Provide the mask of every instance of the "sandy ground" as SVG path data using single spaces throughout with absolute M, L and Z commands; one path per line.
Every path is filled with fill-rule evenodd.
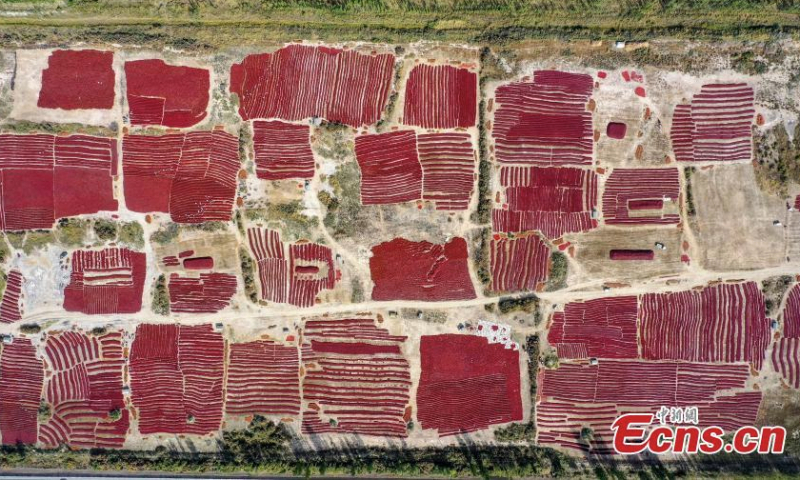
M 148 266 L 143 308 L 139 314 L 95 317 L 62 311 L 61 304 L 69 270 L 59 245 L 27 254 L 14 250 L 4 266 L 19 268 L 28 280 L 24 290 L 25 323 L 35 322 L 47 329 L 109 327 L 126 329 L 128 343 L 138 323 L 222 323 L 227 342 L 269 338 L 282 341 L 298 332 L 304 319 L 319 316 L 381 315 L 391 333 L 409 336 L 403 348 L 412 371 L 411 403 L 416 411 L 414 399 L 420 370 L 418 350 L 421 335 L 459 332 L 458 324 L 490 320 L 510 324 L 517 342 L 534 333 L 546 338 L 546 321 L 537 324 L 522 314 L 503 316 L 485 310 L 499 298 L 485 295 L 472 264 L 471 273 L 478 299 L 424 304 L 417 302 L 375 302 L 370 299 L 369 259 L 371 246 L 398 237 L 441 243 L 455 236 L 470 237 L 479 227 L 469 217 L 478 204 L 474 194 L 468 211 L 452 213 L 434 211 L 433 205 L 414 202 L 402 205 L 361 207 L 370 229 L 339 236 L 318 222 L 317 226 L 297 228 L 280 218 L 245 220 L 245 226 L 280 228 L 286 242 L 304 238 L 331 246 L 343 278 L 333 291 L 321 293 L 318 305 L 303 310 L 283 305 L 255 305 L 240 290 L 227 310 L 213 315 L 157 316 L 150 311 L 153 283 L 159 274 L 171 272 L 160 264 L 160 258 L 187 249 L 213 253 L 221 270 L 239 273 L 236 250 L 247 241 L 233 225 L 218 233 L 192 232 L 172 244 L 157 247 L 148 237 L 169 220 L 167 215 L 153 215 L 150 222 L 125 208 L 121 174 L 116 183 L 120 221 L 138 221 L 144 226 Z M 691 177 L 696 215 L 689 219 L 686 208 L 684 166 L 680 164 L 683 199 L 677 206 L 684 217 L 681 227 L 612 227 L 603 225 L 592 232 L 567 236 L 575 247 L 566 289 L 539 293 L 543 317 L 570 300 L 690 289 L 718 280 L 760 280 L 777 275 L 800 274 L 800 213 L 786 211 L 785 200 L 759 191 L 750 162 L 714 166 L 700 165 Z M 483 92 L 490 104 L 497 86 L 506 81 L 525 78 L 538 68 L 557 68 L 594 75 L 601 69 L 608 74 L 594 92 L 594 129 L 598 134 L 593 168 L 675 165 L 669 135 L 674 105 L 688 101 L 705 83 L 746 81 L 756 87 L 757 111 L 772 125 L 786 124 L 791 130 L 796 122 L 799 97 L 789 82 L 792 62 L 800 58 L 800 48 L 788 49 L 787 60 L 759 78 L 734 72 L 727 63 L 710 61 L 703 71 L 690 73 L 629 65 L 602 66 L 555 55 L 555 46 L 543 42 L 499 60 L 499 77 L 488 82 Z M 155 52 L 133 48 L 116 52 L 114 64 L 117 74 L 117 100 L 112 111 L 54 112 L 36 108 L 41 73 L 50 51 L 3 52 L 0 72 L 0 124 L 15 120 L 75 122 L 91 125 L 127 124 L 122 64 L 129 59 L 162 58 L 171 64 L 209 67 L 213 75 L 208 119 L 190 130 L 208 129 L 221 123 L 233 134 L 250 127 L 237 119 L 235 98 L 228 94 L 227 75 L 231 64 L 256 51 L 251 49 L 207 54 L 173 51 Z M 347 128 L 332 142 L 323 128 L 312 124 L 312 141 L 318 172 L 308 185 L 296 181 L 266 182 L 255 178 L 251 153 L 243 166 L 250 174 L 239 183 L 245 210 L 299 202 L 306 217 L 323 219 L 325 212 L 316 195 L 321 191 L 333 192 L 330 175 L 355 161 L 352 141 L 359 134 L 414 128 L 402 125 L 404 84 L 412 67 L 418 63 L 457 64 L 476 70 L 479 51 L 470 45 L 407 44 L 399 55 L 395 103 L 384 112 L 385 123 L 367 128 Z M 140 436 L 134 426 L 126 447 L 147 448 L 163 445 L 186 450 L 214 449 L 215 437 Z M 656 241 L 666 244 L 666 250 L 657 250 L 655 262 L 613 262 L 607 259 L 610 248 L 651 248 Z M 302 439 L 303 448 L 325 448 L 344 443 L 399 444 L 395 441 L 344 436 Z M 454 444 L 464 439 L 457 436 L 441 439 L 417 426 L 403 444 L 416 446 Z M 750 387 L 775 392 L 784 388 L 767 361 L 763 369 L 751 378 Z M 624 140 L 608 139 L 604 130 L 610 121 L 623 121 L 629 128 Z M 365 52 L 395 52 L 394 46 L 357 43 L 342 46 Z M 404 309 L 421 310 L 440 321 L 389 314 Z M 624 81 L 620 72 L 634 69 L 645 77 L 642 83 Z M 521 355 L 522 392 L 529 392 L 526 357 Z M 492 429 L 467 436 L 483 443 L 493 440 Z M 365 291 L 363 300 L 354 304 L 351 294 L 355 282 Z M 501 188 L 495 167 L 490 190 L 492 199 Z M 527 421 L 533 400 L 527 393 L 521 398 Z M 225 428 L 242 428 L 243 419 L 227 418 Z M 0 333 L 18 333 L 18 325 L 0 324 Z M 478 146 L 478 128 L 469 128 L 474 146 Z M 585 50 L 599 53 L 608 47 L 591 44 Z M 638 85 L 646 89 L 645 98 L 633 93 Z M 664 51 L 678 50 L 687 46 L 664 45 Z M 269 45 L 257 51 L 272 51 L 280 45 Z M 679 258 L 684 252 L 692 260 L 687 264 Z M 298 421 L 288 424 L 299 431 Z M 494 109 L 486 117 L 493 121 Z
M 786 206 L 781 200 L 761 193 L 756 185 L 752 167 L 748 164 L 719 166 L 706 170 L 699 170 L 691 177 L 697 212 L 695 232 L 703 266 L 711 270 L 754 269 L 776 266 L 785 261 L 784 229 L 781 225 L 786 223 Z M 779 226 L 773 225 L 775 221 L 781 222 Z
M 685 265 L 681 262 L 682 244 L 682 235 L 680 230 L 674 226 L 660 228 L 642 227 L 635 229 L 626 229 L 611 227 L 604 227 L 572 237 L 577 245 L 574 259 L 588 279 L 602 279 L 610 281 L 628 281 L 637 280 L 644 281 L 648 279 L 677 274 L 684 271 Z M 653 250 L 655 256 L 654 260 L 635 260 L 631 261 L 611 260 L 609 256 L 611 249 Z M 657 248 L 656 243 L 661 243 L 666 249 Z
M 15 119 L 39 122 L 76 123 L 91 125 L 106 126 L 119 119 L 122 102 L 120 94 L 122 61 L 119 56 L 115 55 L 113 65 L 115 72 L 115 98 L 114 107 L 108 110 L 96 109 L 88 109 L 70 110 L 41 108 L 37 106 L 42 79 L 42 70 L 47 69 L 48 59 L 52 50 L 21 50 L 16 52 L 16 67 L 14 81 L 14 98 L 13 107 L 10 117 Z

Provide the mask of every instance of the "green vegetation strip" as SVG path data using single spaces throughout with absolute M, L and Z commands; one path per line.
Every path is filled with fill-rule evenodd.
M 515 423 L 499 429 L 495 431 L 495 439 L 501 442 L 524 442 L 535 443 L 536 435 L 536 427 L 535 423 L 536 413 L 535 401 L 537 393 L 537 383 L 539 364 L 540 348 L 539 335 L 531 335 L 526 337 L 526 343 L 523 348 L 528 356 L 527 367 L 528 365 L 529 396 L 532 400 L 531 404 L 529 421 L 526 423 Z
M 32 15 L 8 15 L 0 18 L 0 39 L 6 44 L 67 43 L 78 40 L 154 44 L 201 48 L 230 47 L 262 44 L 271 40 L 282 41 L 305 38 L 333 41 L 360 40 L 374 41 L 449 40 L 496 43 L 534 38 L 636 39 L 641 40 L 662 36 L 693 38 L 744 37 L 751 38 L 780 33 L 792 33 L 800 30 L 800 2 L 789 0 L 698 1 L 694 0 L 498 0 L 486 2 L 476 0 L 436 1 L 410 0 L 314 1 L 250 1 L 209 2 L 194 0 L 183 2 L 157 2 L 153 0 L 126 3 L 110 0 L 73 0 L 69 2 L 23 2 L 3 5 L 12 12 L 32 12 Z
M 495 476 L 511 477 L 557 475 L 581 468 L 575 461 L 550 449 L 527 446 L 488 447 L 463 441 L 460 445 L 436 449 L 384 448 L 367 447 L 362 444 L 337 443 L 336 448 L 311 451 L 294 450 L 289 446 L 294 439 L 290 430 L 282 424 L 276 424 L 257 416 L 247 429 L 225 432 L 219 443 L 219 450 L 213 453 L 173 451 L 160 447 L 153 451 L 115 451 L 105 450 L 75 451 L 65 448 L 57 450 L 43 450 L 22 446 L 0 448 L 0 468 L 39 468 L 145 471 L 157 471 L 174 473 L 241 472 L 264 474 L 325 475 L 356 475 L 457 476 L 486 477 Z
M 152 308 L 153 312 L 159 315 L 169 315 L 170 311 L 170 305 L 169 294 L 165 275 L 161 274 L 157 279 L 153 291 Z
M 256 268 L 255 263 L 245 247 L 241 247 L 239 250 L 239 257 L 241 270 L 242 272 L 246 296 L 254 303 L 258 303 L 259 299 L 258 294 L 258 290 L 255 279 L 256 273 Z
M 172 474 L 231 473 L 267 474 L 288 474 L 306 477 L 324 475 L 358 475 L 370 478 L 381 476 L 514 478 L 527 477 L 672 479 L 677 478 L 726 478 L 752 476 L 775 478 L 795 478 L 800 469 L 796 461 L 788 457 L 763 455 L 743 456 L 727 454 L 704 457 L 694 456 L 666 463 L 655 457 L 626 459 L 624 463 L 608 458 L 575 459 L 550 449 L 525 445 L 493 445 L 474 443 L 467 437 L 459 437 L 456 445 L 440 448 L 369 447 L 357 440 L 327 444 L 321 439 L 317 450 L 309 451 L 290 447 L 296 439 L 287 427 L 256 416 L 247 429 L 224 432 L 218 443 L 218 451 L 211 453 L 171 450 L 162 446 L 153 451 L 70 450 L 66 447 L 54 450 L 42 450 L 20 445 L 0 447 L 0 466 L 3 470 L 24 468 L 39 469 L 147 472 L 164 472 Z M 39 408 L 42 415 L 48 415 L 49 405 Z

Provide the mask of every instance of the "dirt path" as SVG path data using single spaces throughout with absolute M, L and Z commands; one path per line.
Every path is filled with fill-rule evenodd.
M 447 310 L 478 306 L 494 303 L 507 296 L 487 296 L 473 299 L 441 302 L 395 301 L 383 302 L 373 301 L 351 304 L 323 304 L 303 309 L 288 306 L 260 307 L 256 312 L 224 312 L 220 314 L 176 314 L 166 317 L 143 311 L 137 314 L 115 315 L 112 323 L 133 327 L 141 323 L 170 323 L 195 324 L 218 322 L 230 325 L 250 319 L 295 319 L 329 314 L 363 312 L 379 310 L 398 310 L 404 308 Z M 578 284 L 556 292 L 542 292 L 536 295 L 546 302 L 562 304 L 572 301 L 611 296 L 634 295 L 685 290 L 714 281 L 760 281 L 773 276 L 800 274 L 800 266 L 788 264 L 775 268 L 752 271 L 733 271 L 721 272 L 693 271 L 680 275 L 648 281 L 604 292 L 602 279 Z M 24 322 L 13 324 L 0 324 L 0 333 L 11 333 L 17 331 L 21 323 L 36 323 L 54 321 L 76 322 L 83 326 L 108 324 L 108 316 L 96 316 L 73 312 L 67 312 L 57 307 L 26 314 Z

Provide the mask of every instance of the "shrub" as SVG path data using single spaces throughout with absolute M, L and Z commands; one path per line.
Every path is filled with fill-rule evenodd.
M 152 309 L 154 313 L 161 315 L 168 315 L 170 312 L 170 303 L 168 289 L 165 275 L 161 274 L 156 281 L 156 282 L 153 294 Z
M 85 241 L 88 222 L 80 219 L 71 218 L 69 219 L 60 219 L 56 227 L 55 232 L 56 239 L 62 244 L 66 246 L 77 246 L 82 245 Z
M 547 353 L 542 357 L 542 363 L 546 368 L 550 369 L 554 369 L 558 368 L 559 364 L 559 357 L 555 351 L 551 351 Z
M 38 419 L 39 423 L 43 423 L 48 421 L 52 416 L 52 410 L 50 404 L 45 401 L 47 400 L 41 399 L 40 404 L 38 410 Z
M 141 249 L 144 245 L 144 231 L 142 226 L 137 222 L 127 222 L 120 225 L 118 232 L 118 241 L 123 244 L 136 249 Z
M 164 245 L 176 240 L 180 232 L 179 226 L 175 223 L 169 223 L 158 230 L 152 234 L 150 238 L 152 242 Z
M 101 336 L 107 333 L 107 329 L 105 327 L 99 326 L 93 328 L 90 333 L 93 335 L 97 336 Z
M 538 310 L 539 300 L 536 295 L 532 294 L 520 297 L 511 297 L 501 298 L 498 303 L 498 307 L 501 313 L 505 314 L 522 311 L 528 313 L 534 313 Z
M 24 324 L 20 326 L 19 331 L 24 334 L 37 334 L 41 332 L 41 327 L 37 324 L 31 323 L 27 323 L 29 324 Z
M 96 235 L 100 240 L 107 241 L 111 241 L 117 239 L 118 228 L 115 222 L 104 219 L 100 219 L 95 222 L 93 227 Z
M 254 303 L 258 303 L 258 292 L 255 280 L 255 267 L 254 262 L 246 249 L 243 246 L 239 251 L 240 264 L 242 272 L 246 296 Z
M 546 287 L 546 291 L 553 291 L 561 289 L 567 286 L 568 262 L 566 255 L 562 252 L 558 251 L 553 251 L 550 256 L 551 264 L 551 268 Z

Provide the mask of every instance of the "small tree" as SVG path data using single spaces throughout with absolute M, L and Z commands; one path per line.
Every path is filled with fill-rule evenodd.
M 550 351 L 543 356 L 542 361 L 543 365 L 548 369 L 554 369 L 558 368 L 559 364 L 559 359 L 557 353 L 554 351 Z
M 165 245 L 170 243 L 177 239 L 180 233 L 179 226 L 175 223 L 169 223 L 158 230 L 151 235 L 150 240 L 155 243 L 162 245 Z
M 118 233 L 118 241 L 121 243 L 134 248 L 142 248 L 144 245 L 144 231 L 142 226 L 137 222 L 128 222 L 120 225 Z
M 254 303 L 258 303 L 258 292 L 255 280 L 255 265 L 252 259 L 246 249 L 242 247 L 239 250 L 240 265 L 243 277 L 246 296 Z
M 41 331 L 41 327 L 37 324 L 31 323 L 27 324 L 24 324 L 20 326 L 20 332 L 24 334 L 36 334 L 40 332 Z
M 590 427 L 586 426 L 585 426 L 581 429 L 580 434 L 580 438 L 582 442 L 589 444 L 594 439 L 594 435 L 593 431 Z
M 94 224 L 94 230 L 96 235 L 100 240 L 107 241 L 114 240 L 117 236 L 117 232 L 118 228 L 115 222 L 109 220 L 103 219 L 98 219 Z
M 38 419 L 39 423 L 43 423 L 48 421 L 52 415 L 52 411 L 50 405 L 44 399 L 40 399 L 40 404 L 38 410 Z
M 106 327 L 100 326 L 93 328 L 90 333 L 93 335 L 97 336 L 101 336 L 107 333 L 107 331 Z
M 170 305 L 169 294 L 166 281 L 166 277 L 163 274 L 158 277 L 153 291 L 152 308 L 153 312 L 160 315 L 168 315 L 170 312 Z

